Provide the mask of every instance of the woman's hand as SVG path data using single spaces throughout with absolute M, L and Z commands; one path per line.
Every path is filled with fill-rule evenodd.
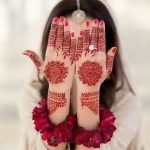
M 75 67 L 75 63 L 72 58 L 73 58 L 74 53 L 72 52 L 75 51 L 76 47 L 76 41 L 73 33 L 70 33 L 69 23 L 68 22 L 64 17 L 60 17 L 60 19 L 56 18 L 55 16 L 52 23 L 50 32 L 48 42 L 45 59 L 44 61 L 34 52 L 30 50 L 27 50 L 23 52 L 23 54 L 28 56 L 31 58 L 35 65 L 38 70 L 42 73 L 49 83 L 48 98 L 47 104 L 48 106 L 49 117 L 51 121 L 55 124 L 58 124 L 65 120 L 69 112 L 70 98 L 70 89 L 71 89 L 74 72 Z M 64 149 L 60 147 L 59 149 Z
M 99 111 L 99 93 L 100 87 L 103 82 L 110 74 L 112 70 L 113 65 L 113 61 L 117 47 L 112 47 L 106 54 L 105 33 L 105 26 L 104 21 L 100 21 L 100 22 L 96 19 L 94 19 L 92 24 L 92 28 L 90 33 L 90 22 L 86 22 L 85 28 L 83 32 L 81 32 L 79 39 L 78 37 L 77 52 L 80 52 L 80 54 L 77 61 L 76 62 L 76 68 L 77 90 L 77 110 L 78 124 L 85 129 L 90 130 L 92 130 L 96 128 L 100 120 Z M 81 146 L 83 145 L 78 145 L 76 150 L 81 149 L 85 149 Z

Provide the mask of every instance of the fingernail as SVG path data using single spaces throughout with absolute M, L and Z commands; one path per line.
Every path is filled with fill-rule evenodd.
M 69 24 L 67 20 L 65 22 L 65 26 L 68 26 Z
M 103 26 L 104 25 L 104 21 L 102 19 L 100 22 L 100 26 Z
M 116 46 L 112 51 L 114 54 L 117 50 L 117 49 Z
M 89 21 L 86 21 L 86 25 L 87 27 L 91 24 L 90 23 Z
M 80 31 L 80 35 L 82 36 L 83 35 L 83 31 Z
M 60 20 L 62 23 L 65 19 L 65 17 L 63 16 L 62 17 L 61 15 Z
M 74 32 L 71 32 L 71 37 L 74 37 L 75 36 Z
M 93 21 L 96 25 L 98 23 L 98 19 L 95 18 Z
M 58 17 L 55 17 L 53 20 L 53 22 L 57 23 L 58 21 Z

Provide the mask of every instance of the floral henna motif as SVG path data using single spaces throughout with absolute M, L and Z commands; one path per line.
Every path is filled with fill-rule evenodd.
M 49 115 L 50 115 L 56 111 L 59 107 L 65 107 L 67 103 L 66 96 L 65 98 L 65 93 L 61 93 L 53 92 L 49 91 L 48 94 L 48 103 L 47 101 Z
M 98 33 L 99 31 L 98 38 L 98 50 L 101 51 L 105 51 L 105 38 L 104 34 L 105 34 L 104 28 L 99 28 Z
M 50 83 L 55 84 L 62 83 L 67 76 L 68 72 L 68 68 L 64 66 L 64 62 L 54 61 L 50 61 L 52 62 L 47 62 L 49 63 L 45 66 L 44 73 L 45 76 Z
M 70 36 L 70 32 L 68 31 L 66 31 L 64 35 L 63 48 L 63 52 L 64 60 L 68 55 L 69 57 L 70 43 L 71 41 Z
M 113 61 L 114 56 L 112 56 L 108 55 L 107 57 L 106 66 L 108 73 L 107 71 L 109 77 L 109 75 L 110 75 L 112 71 Z
M 99 66 L 101 65 L 97 62 L 85 61 L 80 67 L 78 71 L 78 73 L 80 81 L 82 81 L 83 84 L 86 84 L 90 86 L 93 86 L 97 84 L 102 75 L 102 66 Z
M 89 93 L 91 92 L 86 93 L 82 93 L 81 96 L 81 104 L 82 108 L 83 106 L 88 107 L 96 116 L 98 113 L 99 107 L 98 109 L 99 103 L 98 105 L 99 101 L 99 92 L 97 91 L 98 92 L 93 92 Z
M 29 56 L 34 63 L 37 69 L 40 70 L 41 68 L 42 62 L 40 58 L 35 52 L 30 50 L 25 50 L 27 51 L 23 52 L 23 54 Z

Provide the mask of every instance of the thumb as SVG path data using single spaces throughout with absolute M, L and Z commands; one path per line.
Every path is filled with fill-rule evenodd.
M 43 64 L 43 62 L 41 58 L 33 51 L 29 50 L 26 50 L 21 54 L 29 56 L 35 65 L 38 70 L 40 70 Z
M 114 59 L 117 49 L 116 47 L 112 47 L 107 53 L 106 64 L 107 75 L 109 76 L 111 73 L 112 72 Z

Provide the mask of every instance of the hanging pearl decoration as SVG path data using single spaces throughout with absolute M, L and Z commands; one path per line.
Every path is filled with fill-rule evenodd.
M 86 15 L 84 11 L 80 9 L 80 1 L 78 0 L 76 0 L 77 4 L 77 8 L 79 8 L 72 13 L 72 17 L 75 23 L 76 22 L 78 24 L 83 23 L 81 22 L 85 21 Z

